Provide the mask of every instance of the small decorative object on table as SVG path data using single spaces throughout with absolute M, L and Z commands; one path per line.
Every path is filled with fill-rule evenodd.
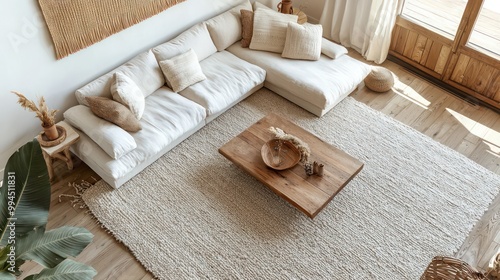
M 316 174 L 319 176 L 323 176 L 324 172 L 324 165 L 318 162 L 314 161 L 313 163 L 309 162 L 310 153 L 310 149 L 308 145 L 296 136 L 289 134 L 285 133 L 281 128 L 270 127 L 269 130 L 275 134 L 275 138 L 285 141 L 288 141 L 296 147 L 300 154 L 300 162 L 303 163 L 306 174 L 310 176 L 311 175 Z M 275 139 L 270 141 L 276 141 Z M 264 159 L 264 153 L 263 156 Z
M 298 163 L 300 159 L 300 155 L 299 151 L 290 141 L 279 139 L 272 139 L 264 144 L 261 149 L 261 155 L 265 164 L 269 167 L 278 170 L 284 170 L 290 168 L 294 166 Z
M 316 161 L 314 161 L 313 166 L 313 174 L 315 174 L 319 176 L 323 176 L 324 172 L 324 164 L 319 163 Z
M 299 150 L 300 154 L 300 162 L 303 163 L 309 162 L 308 161 L 310 154 L 310 149 L 308 145 L 300 139 L 297 137 L 293 135 L 285 133 L 282 129 L 273 127 L 269 127 L 270 131 L 275 134 L 275 138 L 277 139 L 286 140 L 290 142 Z
M 47 106 L 44 97 L 39 97 L 39 103 L 38 107 L 34 102 L 29 100 L 22 94 L 15 91 L 11 91 L 19 97 L 18 102 L 22 107 L 36 113 L 36 116 L 40 119 L 43 130 L 42 134 L 46 137 L 47 140 L 56 140 L 59 136 L 59 132 L 57 127 L 55 124 L 55 116 L 58 110 L 50 110 Z

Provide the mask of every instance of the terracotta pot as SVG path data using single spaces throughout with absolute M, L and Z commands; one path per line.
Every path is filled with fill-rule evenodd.
M 55 124 L 47 128 L 45 127 L 43 127 L 44 132 L 46 137 L 50 140 L 54 140 L 58 138 L 59 137 L 56 125 Z
M 285 14 L 293 14 L 292 0 L 282 0 L 278 5 L 278 11 Z

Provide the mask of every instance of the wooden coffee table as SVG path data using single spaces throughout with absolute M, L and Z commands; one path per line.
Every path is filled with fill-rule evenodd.
M 219 149 L 219 153 L 247 172 L 311 218 L 315 217 L 342 189 L 363 167 L 363 163 L 344 152 L 327 143 L 288 120 L 274 114 L 270 114 L 248 128 Z M 324 175 L 320 177 L 316 175 L 307 176 L 303 166 L 299 164 L 287 170 L 277 171 L 267 167 L 261 158 L 261 147 L 274 136 L 268 129 L 272 126 L 280 128 L 289 134 L 295 135 L 308 144 L 311 150 L 311 159 L 324 164 Z

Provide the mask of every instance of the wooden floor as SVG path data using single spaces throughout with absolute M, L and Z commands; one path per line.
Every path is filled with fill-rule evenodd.
M 393 91 L 381 94 L 374 93 L 363 87 L 351 95 L 357 100 L 406 124 L 461 153 L 495 173 L 500 174 L 500 115 L 488 109 L 470 104 L 423 80 L 390 61 L 386 61 L 383 65 L 392 71 L 397 78 Z M 59 194 L 75 192 L 67 183 L 86 181 L 94 183 L 99 177 L 84 164 L 77 160 L 74 171 L 66 171 L 64 164 L 56 164 L 56 177 L 52 187 L 52 200 L 48 228 L 58 227 L 63 225 L 85 227 L 95 235 L 93 241 L 76 259 L 92 266 L 99 272 L 95 279 L 149 279 L 153 278 L 135 259 L 126 247 L 114 240 L 112 236 L 102 229 L 85 209 L 73 208 L 68 198 L 58 203 Z M 493 210 L 484 216 L 495 221 L 489 224 L 486 231 L 473 233 L 473 237 L 479 237 L 480 242 L 464 250 L 471 259 L 471 265 L 483 267 L 500 246 L 500 223 L 490 217 L 497 217 L 496 213 L 500 213 L 500 200 L 493 205 Z M 23 266 L 24 273 L 20 279 L 41 269 L 36 264 L 28 263 Z M 358 54 L 351 52 L 353 57 L 361 59 Z M 481 247 L 489 250 L 477 250 Z

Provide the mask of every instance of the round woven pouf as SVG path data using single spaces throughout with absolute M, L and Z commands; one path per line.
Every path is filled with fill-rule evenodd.
M 393 87 L 394 83 L 394 79 L 391 71 L 383 67 L 373 66 L 371 71 L 368 75 L 364 80 L 365 85 L 371 90 L 377 92 L 387 92 Z

